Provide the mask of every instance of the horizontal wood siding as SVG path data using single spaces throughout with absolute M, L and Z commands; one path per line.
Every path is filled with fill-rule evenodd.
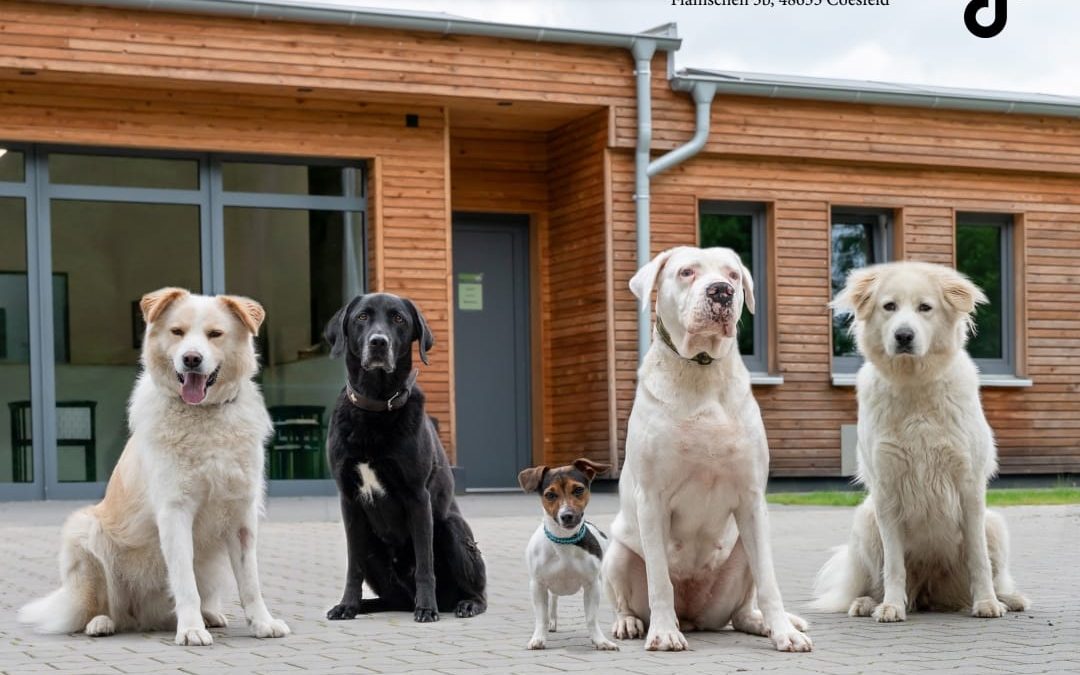
M 709 152 L 653 180 L 652 191 L 653 253 L 673 245 L 696 242 L 695 200 L 739 200 L 774 203 L 778 257 L 770 262 L 777 274 L 778 364 L 785 383 L 775 387 L 755 387 L 771 442 L 774 475 L 837 475 L 840 468 L 840 425 L 855 423 L 856 409 L 853 389 L 833 387 L 830 382 L 829 241 L 830 206 L 843 205 L 900 209 L 906 258 L 950 264 L 953 256 L 954 211 L 1024 212 L 1027 244 L 1028 373 L 1036 385 L 1029 389 L 983 389 L 984 403 L 1000 447 L 1003 472 L 1080 471 L 1080 341 L 1080 297 L 1070 290 L 1080 279 L 1080 179 L 1003 173 L 882 167 L 727 157 Z M 615 201 L 617 366 L 619 425 L 623 434 L 633 398 L 636 362 L 634 303 L 626 286 L 636 267 L 634 256 L 633 153 L 615 152 L 613 174 Z
M 605 462 L 609 456 L 609 412 L 606 297 L 605 176 L 604 150 L 608 136 L 608 115 L 602 111 L 552 132 L 549 141 L 549 278 L 546 302 L 549 328 L 544 357 L 550 404 L 550 452 L 544 454 L 550 463 L 563 464 L 582 456 Z
M 431 366 L 424 369 L 421 382 L 429 398 L 430 412 L 439 418 L 443 439 L 451 449 L 454 430 L 449 402 L 452 337 L 449 333 L 447 292 L 450 263 L 445 233 L 447 178 L 444 163 L 444 114 L 440 107 L 374 105 L 287 95 L 237 95 L 207 91 L 164 90 L 68 83 L 59 86 L 17 77 L 0 79 L 0 139 L 27 142 L 47 142 L 197 151 L 256 153 L 379 160 L 379 170 L 372 177 L 379 208 L 374 210 L 370 243 L 383 246 L 373 252 L 383 276 L 372 275 L 375 286 L 413 297 L 424 311 L 436 337 Z M 404 128 L 405 111 L 419 116 L 419 128 Z
M 758 98 L 718 94 L 713 104 L 708 149 L 713 152 L 742 156 L 812 159 L 845 162 L 900 164 L 969 168 L 978 167 L 1043 172 L 1080 172 L 1080 119 L 1047 116 L 1011 115 L 939 109 Z M 693 127 L 694 110 L 686 94 L 673 92 L 666 80 L 666 55 L 657 55 L 653 67 L 653 119 L 653 149 L 667 150 L 685 141 Z M 636 109 L 632 100 L 616 108 L 616 145 L 629 148 L 636 143 Z
M 42 4 L 0 0 L 0 68 L 162 79 L 179 82 L 248 83 L 296 88 L 349 90 L 417 97 L 432 96 L 491 98 L 556 102 L 611 102 L 634 97 L 632 63 L 627 51 L 618 49 L 308 23 Z

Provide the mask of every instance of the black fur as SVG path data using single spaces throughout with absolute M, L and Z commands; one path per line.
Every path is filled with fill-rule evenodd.
M 415 385 L 407 403 L 398 410 L 374 412 L 363 410 L 350 403 L 343 388 L 331 418 L 327 445 L 330 470 L 338 485 L 348 550 L 348 573 L 341 602 L 326 613 L 329 619 L 352 619 L 359 613 L 379 611 L 413 611 L 416 622 L 438 621 L 440 611 L 467 618 L 486 611 L 486 571 L 472 532 L 455 503 L 453 477 L 433 420 L 425 414 L 423 392 Z M 421 359 L 427 362 L 426 352 L 433 346 L 433 337 L 419 309 L 411 301 L 388 294 L 371 294 L 357 297 L 332 318 L 325 333 L 333 356 L 345 355 L 348 381 L 357 394 L 384 401 L 403 387 L 412 369 L 412 342 L 419 342 Z M 356 466 L 366 462 L 386 492 L 369 499 L 361 495 L 362 480 Z M 372 333 L 388 337 L 388 345 L 374 349 L 369 343 Z M 362 585 L 366 581 L 380 598 L 362 599 Z
M 588 553 L 602 560 L 603 556 L 603 550 L 598 539 L 594 535 L 591 528 L 587 523 L 585 536 L 573 545 L 583 548 Z M 605 539 L 608 537 L 596 527 L 597 532 Z

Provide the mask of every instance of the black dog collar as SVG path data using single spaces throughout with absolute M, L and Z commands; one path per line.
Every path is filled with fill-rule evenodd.
M 346 396 L 353 405 L 361 409 L 374 412 L 383 412 L 397 410 L 404 406 L 408 400 L 419 373 L 419 369 L 414 369 L 410 374 L 403 388 L 399 390 L 387 400 L 378 400 L 361 395 L 355 391 L 347 379 L 346 384 Z
M 690 358 L 682 356 L 682 355 L 675 346 L 658 313 L 656 319 L 656 331 L 662 342 L 678 356 L 682 359 L 696 363 L 703 366 L 709 365 L 716 360 L 706 352 L 701 352 Z

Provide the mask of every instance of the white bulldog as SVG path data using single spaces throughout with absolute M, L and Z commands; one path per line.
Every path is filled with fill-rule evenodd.
M 730 622 L 736 630 L 769 637 L 780 651 L 811 651 L 806 622 L 785 611 L 773 568 L 765 493 L 770 460 L 765 431 L 736 342 L 736 327 L 744 303 L 754 312 L 753 279 L 732 249 L 679 247 L 661 253 L 634 276 L 629 287 L 645 306 L 657 284 L 655 337 L 639 371 L 637 393 L 628 427 L 625 462 L 619 485 L 621 507 L 613 525 L 613 542 L 602 563 L 608 595 L 618 614 L 612 631 L 617 639 L 645 637 L 645 649 L 682 651 L 688 647 L 682 631 L 724 629 Z

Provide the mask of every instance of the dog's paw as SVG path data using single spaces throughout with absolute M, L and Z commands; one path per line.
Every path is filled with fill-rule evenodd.
M 645 634 L 644 624 L 638 617 L 630 615 L 617 616 L 613 625 L 612 632 L 615 638 L 620 640 L 629 639 L 641 639 Z
M 787 617 L 797 631 L 806 632 L 809 627 L 809 622 L 798 616 L 787 612 Z
M 778 633 L 771 636 L 775 646 L 778 651 L 793 652 L 808 652 L 813 650 L 812 640 L 804 633 L 798 630 L 792 630 L 785 633 Z
M 486 612 L 486 603 L 476 600 L 463 600 L 458 602 L 455 608 L 455 615 L 459 618 L 470 618 Z
M 349 620 L 354 618 L 361 613 L 358 605 L 343 603 L 337 605 L 329 610 L 326 615 L 328 620 Z
M 872 617 L 878 622 L 884 623 L 895 622 L 901 622 L 906 620 L 906 609 L 902 606 L 884 602 L 876 606 L 872 613 Z
M 437 610 L 433 608 L 417 608 L 414 612 L 414 621 L 420 623 L 430 623 L 439 621 L 439 615 Z
M 253 622 L 251 625 L 252 635 L 257 638 L 280 638 L 289 635 L 291 631 L 287 624 L 283 621 L 278 619 L 271 619 L 266 621 Z
M 688 649 L 688 644 L 683 634 L 676 628 L 663 628 L 654 623 L 650 628 L 645 640 L 645 649 L 651 651 L 683 651 Z
M 530 650 L 540 650 L 545 648 L 545 640 L 543 636 L 533 636 L 528 643 L 527 648 Z
M 186 646 L 209 646 L 213 644 L 213 639 L 210 633 L 203 628 L 183 628 L 177 630 L 175 641 L 177 645 Z
M 98 637 L 111 635 L 116 632 L 115 624 L 109 616 L 105 615 L 98 615 L 91 619 L 87 624 L 85 628 L 85 635 L 92 637 Z
M 593 644 L 597 650 L 604 651 L 618 651 L 619 648 L 617 644 L 605 638 L 592 639 Z
M 1030 600 L 1026 597 L 1018 593 L 1012 593 L 1010 594 L 1000 594 L 997 596 L 998 600 L 1005 604 L 1009 611 L 1017 612 L 1026 610 L 1030 608 L 1031 604 Z
M 848 617 L 866 617 L 872 615 L 877 604 L 875 600 L 868 596 L 863 596 L 855 599 L 850 606 L 848 612 Z
M 223 628 L 228 626 L 228 620 L 224 613 L 202 609 L 202 615 L 205 625 L 209 628 Z
M 1005 616 L 1008 609 L 1007 605 L 996 598 L 992 599 L 982 600 L 974 603 L 970 614 L 975 617 L 986 618 L 999 618 Z

